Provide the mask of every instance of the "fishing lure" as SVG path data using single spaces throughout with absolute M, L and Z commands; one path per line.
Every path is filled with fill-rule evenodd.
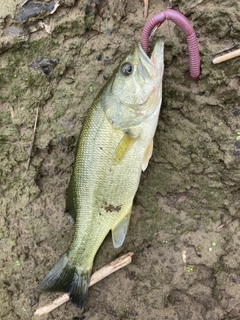
M 181 13 L 175 10 L 171 9 L 166 10 L 158 13 L 148 20 L 142 32 L 141 39 L 141 44 L 143 49 L 147 54 L 148 48 L 149 40 L 151 33 L 155 27 L 160 27 L 165 20 L 169 20 L 175 23 L 184 33 L 186 37 L 188 45 L 189 55 L 190 74 L 191 78 L 195 80 L 199 77 L 200 73 L 200 60 L 198 44 L 196 35 L 194 30 L 188 19 Z

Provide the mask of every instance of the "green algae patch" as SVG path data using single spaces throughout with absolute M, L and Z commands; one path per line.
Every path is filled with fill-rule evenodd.
M 0 20 L 1 19 L 3 19 L 8 16 L 13 17 L 16 11 L 17 6 L 21 4 L 23 2 L 20 0 L 9 0 L 7 1 L 3 1 L 1 4 Z

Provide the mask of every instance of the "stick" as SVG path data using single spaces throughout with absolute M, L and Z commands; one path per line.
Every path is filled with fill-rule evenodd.
M 53 10 L 49 13 L 52 14 L 57 10 L 57 9 L 60 5 L 60 0 L 57 0 L 55 3 Z
M 223 62 L 236 57 L 240 56 L 240 49 L 233 51 L 229 53 L 223 55 L 219 57 L 213 59 L 213 63 L 215 64 Z
M 33 146 L 34 143 L 36 130 L 38 118 L 39 110 L 39 104 L 38 102 L 37 111 L 36 109 L 36 114 L 34 126 L 33 135 L 31 143 L 29 152 L 29 156 L 27 166 L 27 170 L 29 169 L 31 157 Z
M 102 268 L 94 273 L 91 278 L 89 286 L 91 286 L 98 282 L 104 278 L 118 270 L 131 263 L 132 259 L 132 257 L 134 254 L 133 252 L 129 252 L 112 262 Z M 47 314 L 56 308 L 63 304 L 69 300 L 69 295 L 67 294 L 63 294 L 63 295 L 57 298 L 53 301 L 46 305 L 36 310 L 34 314 L 35 315 L 41 316 Z
M 13 121 L 15 117 L 14 111 L 12 106 L 11 105 L 9 106 L 12 119 Z
M 190 9 L 192 9 L 198 5 L 205 1 L 206 0 L 199 0 L 199 1 L 191 6 Z
M 240 43 L 234 43 L 228 47 L 225 48 L 214 53 L 213 52 L 213 56 L 217 55 L 224 52 L 232 49 L 238 46 Z
M 22 2 L 21 6 L 23 6 L 30 0 L 26 0 Z
M 144 10 L 143 15 L 145 19 L 146 19 L 148 15 L 148 11 L 149 1 L 148 0 L 144 0 Z
M 232 222 L 237 219 L 240 219 L 240 215 L 237 215 L 232 217 L 224 223 L 217 227 L 216 230 L 217 231 L 219 231 L 225 227 L 226 227 Z

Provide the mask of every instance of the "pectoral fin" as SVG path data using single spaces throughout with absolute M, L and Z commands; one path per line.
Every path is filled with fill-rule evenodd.
M 131 147 L 135 141 L 136 139 L 130 137 L 130 135 L 126 134 L 125 134 L 119 143 L 115 151 L 113 158 L 113 164 L 116 165 L 121 162 L 122 159 L 124 158 L 128 151 Z
M 122 219 L 112 231 L 112 236 L 113 244 L 114 248 L 118 248 L 118 247 L 122 246 L 123 243 L 125 239 L 127 232 L 130 219 L 131 213 L 131 212 L 128 214 Z
M 153 149 L 153 139 L 152 139 L 149 144 L 147 148 L 146 149 L 143 160 L 142 165 L 142 171 L 145 171 L 148 165 L 150 159 L 152 155 Z

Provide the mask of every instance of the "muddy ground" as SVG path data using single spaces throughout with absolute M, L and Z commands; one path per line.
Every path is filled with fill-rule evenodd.
M 87 302 L 83 312 L 67 303 L 41 319 L 152 320 L 158 319 L 181 320 L 209 320 L 240 319 L 240 228 L 239 224 L 240 186 L 240 102 L 239 91 L 240 57 L 217 65 L 212 65 L 213 53 L 238 43 L 240 36 L 240 3 L 233 0 L 203 1 L 175 0 L 172 7 L 185 14 L 194 26 L 199 42 L 202 69 L 200 78 L 196 83 L 189 78 L 188 59 L 186 41 L 181 31 L 170 22 L 165 22 L 157 33 L 166 37 L 162 108 L 154 143 L 154 152 L 147 171 L 143 174 L 135 200 L 130 228 L 124 244 L 120 249 L 113 249 L 111 235 L 106 238 L 95 259 L 94 271 L 122 254 L 134 251 L 133 263 L 90 288 Z M 39 282 L 70 244 L 74 226 L 67 220 L 64 212 L 66 188 L 71 174 L 77 137 L 88 109 L 97 93 L 114 69 L 136 41 L 140 39 L 141 31 L 146 21 L 143 17 L 143 1 L 101 1 L 97 6 L 94 2 L 67 0 L 63 1 L 53 14 L 46 10 L 24 22 L 17 22 L 14 18 L 19 11 L 21 0 L 2 1 L 0 21 L 1 32 L 0 45 L 0 210 L 0 316 L 1 320 L 24 319 L 38 319 L 32 313 L 58 294 L 39 294 L 36 289 Z M 149 16 L 167 8 L 168 1 L 150 1 Z M 37 109 L 39 110 L 37 127 L 29 169 L 27 167 Z M 40 56 L 53 61 L 48 66 L 41 64 Z

